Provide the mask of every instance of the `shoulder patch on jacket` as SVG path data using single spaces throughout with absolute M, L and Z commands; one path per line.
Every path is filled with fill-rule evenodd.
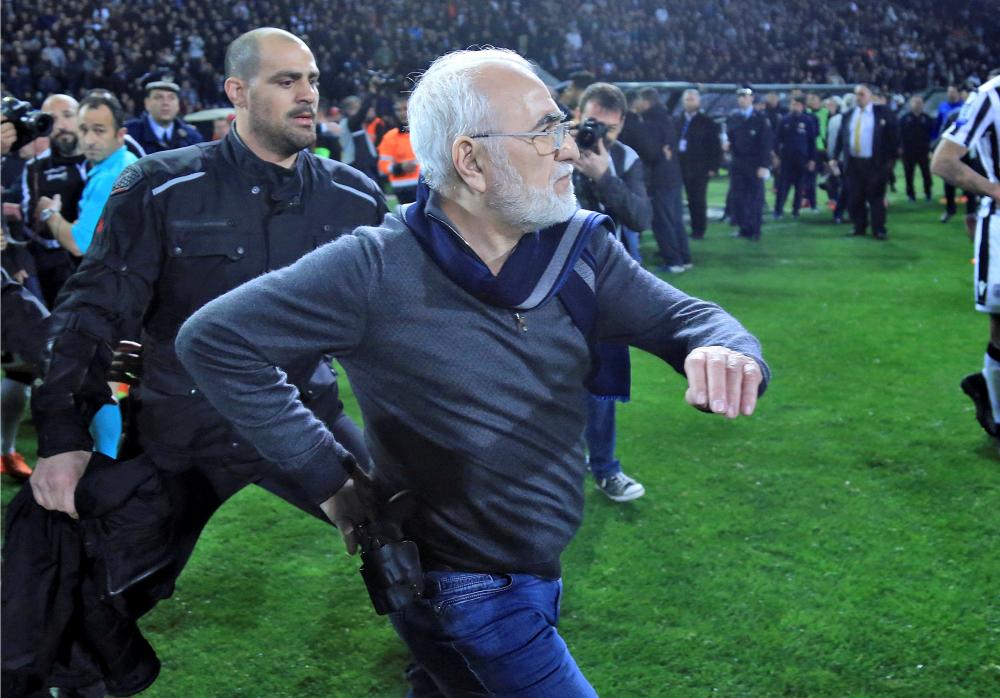
M 118 177 L 112 186 L 111 195 L 123 193 L 128 191 L 137 183 L 142 179 L 143 174 L 139 167 L 133 164 L 125 168 Z

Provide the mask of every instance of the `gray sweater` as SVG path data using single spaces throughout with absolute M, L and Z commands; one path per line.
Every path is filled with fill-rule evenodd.
M 407 488 L 415 493 L 420 507 L 405 531 L 419 546 L 425 568 L 486 572 L 524 572 L 552 579 L 560 576 L 559 557 L 580 524 L 583 509 L 585 388 L 590 359 L 585 339 L 557 299 L 524 314 L 525 332 L 510 311 L 484 304 L 451 282 L 425 253 L 397 216 L 389 214 L 380 228 L 364 228 L 319 249 L 287 268 L 264 275 L 208 303 L 184 324 L 175 344 L 181 360 L 210 401 L 270 460 L 317 484 L 312 498 L 319 503 L 333 494 L 348 477 L 342 465 L 344 453 L 323 424 L 304 407 L 280 367 L 308 356 L 335 355 L 344 366 L 361 408 L 378 482 L 389 492 Z M 688 296 L 638 266 L 617 242 L 597 234 L 589 245 L 600 268 L 597 283 L 599 336 L 628 343 L 657 355 L 682 373 L 685 356 L 696 347 L 719 344 L 754 357 L 769 377 L 757 340 L 720 307 Z

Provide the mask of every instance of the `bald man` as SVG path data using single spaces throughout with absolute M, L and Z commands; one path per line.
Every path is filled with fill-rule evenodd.
M 74 269 L 68 254 L 54 238 L 49 229 L 36 218 L 37 204 L 41 197 L 53 199 L 58 195 L 62 203 L 62 210 L 70 221 L 78 219 L 78 207 L 86 182 L 86 159 L 80 147 L 78 128 L 78 102 L 68 95 L 53 94 L 42 103 L 42 111 L 51 115 L 54 120 L 49 149 L 27 163 L 22 178 L 22 217 L 30 240 L 28 248 L 35 261 L 44 300 L 49 309 L 53 308 L 56 296 Z
M 110 398 L 103 379 L 117 341 L 137 339 L 142 346 L 143 371 L 134 395 L 138 416 L 126 441 L 128 453 L 136 440 L 143 452 L 120 468 L 155 468 L 169 496 L 174 539 L 169 563 L 136 588 L 136 594 L 155 584 L 170 586 L 184 566 L 205 523 L 224 501 L 248 484 L 256 484 L 329 523 L 320 506 L 342 483 L 329 481 L 327 452 L 310 447 L 279 463 L 271 463 L 214 409 L 179 363 L 174 350 L 174 336 L 185 319 L 208 301 L 263 273 L 291 264 L 308 252 L 360 226 L 379 224 L 386 210 L 379 187 L 358 171 L 307 151 L 314 144 L 319 72 L 311 51 L 298 37 L 279 29 L 261 28 L 238 37 L 227 50 L 225 90 L 237 113 L 230 132 L 220 140 L 152 154 L 127 168 L 115 183 L 90 248 L 54 314 L 52 358 L 44 384 L 34 391 L 33 408 L 39 435 L 39 460 L 30 483 L 36 502 L 44 508 L 77 516 L 74 493 L 91 460 L 92 440 L 86 428 L 88 416 Z M 289 365 L 286 378 L 302 397 L 314 418 L 336 435 L 338 459 L 368 460 L 360 430 L 343 413 L 329 357 L 315 357 Z

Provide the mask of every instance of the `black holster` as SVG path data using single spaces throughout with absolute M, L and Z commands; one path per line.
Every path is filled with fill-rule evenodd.
M 401 528 L 402 521 L 409 509 L 405 491 L 394 496 L 384 508 L 378 521 L 357 525 L 356 529 L 360 538 L 362 566 L 360 571 L 377 614 L 382 615 L 401 610 L 414 601 L 422 597 L 424 588 L 422 567 L 417 546 L 413 541 L 404 539 Z

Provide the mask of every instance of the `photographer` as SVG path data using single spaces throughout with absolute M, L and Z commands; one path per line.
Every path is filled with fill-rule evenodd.
M 574 188 L 582 208 L 606 213 L 614 220 L 617 236 L 634 259 L 638 257 L 638 232 L 649 227 L 652 217 L 652 207 L 646 192 L 643 166 L 634 149 L 618 141 L 627 108 L 624 95 L 619 88 L 607 83 L 593 83 L 580 95 L 579 110 L 581 123 L 576 136 L 580 154 L 574 165 Z M 615 457 L 615 401 L 589 396 L 588 401 L 588 418 L 586 432 L 589 466 L 599 489 L 612 500 L 621 502 L 636 499 L 644 494 L 644 486 L 622 472 L 621 464 Z
M 78 130 L 77 101 L 68 95 L 53 94 L 42 103 L 42 112 L 52 115 L 54 122 L 50 142 L 50 150 L 29 161 L 22 176 L 21 184 L 22 192 L 21 211 L 29 240 L 27 248 L 34 258 L 43 299 L 48 308 L 52 310 L 59 290 L 72 273 L 75 267 L 68 253 L 51 234 L 48 225 L 41 223 L 33 214 L 41 197 L 60 198 L 63 215 L 70 221 L 78 218 L 78 204 L 83 194 L 87 178 L 85 157 L 81 151 Z

